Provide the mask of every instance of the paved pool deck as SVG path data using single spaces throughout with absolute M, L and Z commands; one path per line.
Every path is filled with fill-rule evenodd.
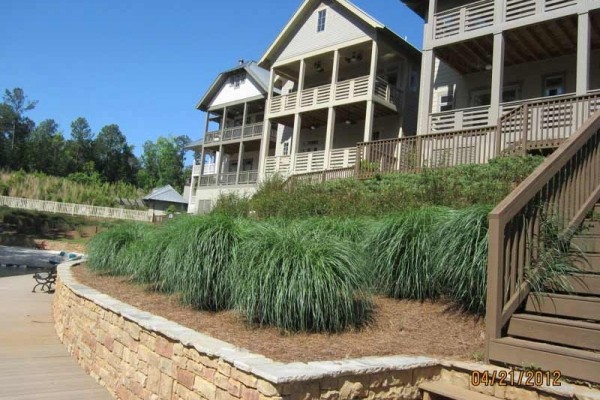
M 59 340 L 55 331 L 51 309 L 53 294 L 31 292 L 34 282 L 31 275 L 0 277 L 0 399 L 21 400 L 43 399 L 48 400 L 107 400 L 112 398 L 108 391 L 102 387 L 81 368 Z M 30 260 L 47 260 L 48 255 L 43 252 L 36 254 L 34 249 L 27 252 L 14 252 Z

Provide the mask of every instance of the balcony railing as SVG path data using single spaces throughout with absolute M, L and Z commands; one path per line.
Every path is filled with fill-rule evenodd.
M 263 123 L 258 123 L 254 124 L 230 128 L 226 128 L 223 130 L 208 132 L 205 135 L 204 143 L 206 144 L 215 142 L 219 142 L 249 138 L 260 137 L 263 132 Z M 276 130 L 272 129 L 271 135 L 276 135 Z
M 356 159 L 356 147 L 331 150 L 329 160 L 329 166 L 325 166 L 325 151 L 321 151 L 300 153 L 294 157 L 288 156 L 276 156 L 267 158 L 266 167 L 265 171 L 268 176 L 277 173 L 283 176 L 287 176 L 291 174 L 296 174 L 320 171 L 327 169 L 335 169 L 353 167 Z
M 215 174 L 216 168 L 216 164 L 214 163 L 205 163 L 204 166 L 204 170 L 203 175 L 208 175 Z M 200 161 L 196 161 L 192 169 L 192 176 L 199 176 L 201 173 L 201 166 L 199 162 Z
M 436 133 L 458 131 L 465 129 L 472 129 L 484 126 L 490 125 L 489 117 L 490 106 L 483 106 L 446 111 L 430 115 L 430 131 Z M 565 101 L 570 104 L 574 101 L 581 101 L 589 98 L 595 101 L 600 101 L 600 90 L 589 91 L 587 95 L 578 97 L 573 94 L 549 97 L 545 97 L 502 103 L 500 107 L 500 115 L 506 114 L 520 107 L 524 104 L 541 105 L 544 107 L 550 107 L 543 113 L 548 113 L 558 118 L 555 124 L 564 124 L 564 118 L 572 118 L 568 116 L 560 117 L 560 113 L 567 113 L 570 106 L 564 106 Z M 563 103 L 563 109 L 554 109 L 555 105 L 559 105 Z M 545 125 L 553 126 L 550 121 Z
M 401 96 L 401 92 L 388 84 L 385 80 L 378 77 L 374 90 L 369 90 L 369 76 L 364 76 L 335 83 L 335 87 L 332 94 L 332 85 L 328 84 L 306 89 L 300 92 L 296 92 L 274 97 L 271 100 L 269 109 L 271 114 L 289 113 L 294 112 L 299 109 L 308 109 L 326 105 L 331 102 L 345 102 L 349 100 L 360 100 L 367 97 L 371 93 L 377 96 L 391 104 L 399 107 Z
M 577 0 L 504 0 L 503 13 L 501 17 L 502 21 L 495 21 L 495 11 L 494 0 L 483 0 L 436 13 L 434 20 L 434 39 L 441 39 L 481 29 L 492 26 L 496 22 L 508 22 L 534 16 L 568 7 L 577 6 Z
M 199 183 L 199 187 L 221 186 L 240 185 L 245 184 L 253 184 L 257 183 L 258 179 L 258 171 L 254 170 L 250 171 L 242 171 L 238 174 L 239 173 L 225 173 L 202 176 L 200 179 Z

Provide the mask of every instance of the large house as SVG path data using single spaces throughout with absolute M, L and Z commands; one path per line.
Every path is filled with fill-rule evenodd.
M 191 183 L 189 212 L 197 213 L 209 210 L 220 194 L 235 192 L 248 194 L 254 191 L 258 182 L 274 174 L 283 176 L 355 166 L 356 159 L 356 142 L 410 136 L 416 134 L 419 79 L 421 56 L 419 51 L 379 22 L 346 0 L 305 0 L 258 63 L 242 63 L 235 68 L 220 74 L 198 105 L 198 109 L 207 112 L 204 139 L 189 146 L 197 155 Z

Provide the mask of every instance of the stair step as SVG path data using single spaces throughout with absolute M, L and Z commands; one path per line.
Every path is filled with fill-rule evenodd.
M 579 248 L 582 252 L 587 253 L 600 253 L 600 235 L 578 235 L 573 238 L 572 243 Z
M 575 274 L 565 277 L 567 283 L 570 287 L 572 292 L 575 293 L 591 295 L 600 295 L 600 275 L 588 274 Z
M 596 323 L 552 317 L 527 314 L 514 314 L 511 319 L 508 328 L 508 335 L 535 340 L 592 350 L 600 350 L 600 324 Z
M 437 400 L 441 395 L 444 399 L 467 400 L 497 400 L 497 398 L 486 395 L 446 383 L 438 381 L 426 382 L 419 385 L 419 387 L 424 393 L 423 399 Z
M 525 312 L 532 313 L 539 313 L 543 314 L 581 319 L 586 320 L 600 320 L 600 299 L 595 297 L 589 297 L 548 293 L 537 293 L 528 297 L 525 307 Z
M 584 260 L 576 260 L 574 265 L 582 271 L 587 272 L 600 273 L 600 254 L 589 253 L 585 255 L 586 259 Z
M 561 375 L 592 382 L 600 383 L 600 354 L 588 351 L 519 339 L 508 337 L 490 340 L 489 355 L 491 360 L 523 367 L 533 367 L 540 368 L 545 371 L 560 371 Z

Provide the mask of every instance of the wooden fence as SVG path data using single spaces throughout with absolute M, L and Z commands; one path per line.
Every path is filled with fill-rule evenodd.
M 0 196 L 0 206 L 5 206 L 10 208 L 14 208 L 47 212 L 90 217 L 152 222 L 155 217 L 151 211 L 132 210 L 120 208 L 115 208 L 78 204 L 66 203 L 4 196 Z
M 347 167 L 349 168 L 344 168 L 328 170 L 298 174 L 290 176 L 287 180 L 288 187 L 292 187 L 300 183 L 305 183 L 309 184 L 322 183 L 327 181 L 350 178 L 353 178 L 355 174 L 355 167 Z

